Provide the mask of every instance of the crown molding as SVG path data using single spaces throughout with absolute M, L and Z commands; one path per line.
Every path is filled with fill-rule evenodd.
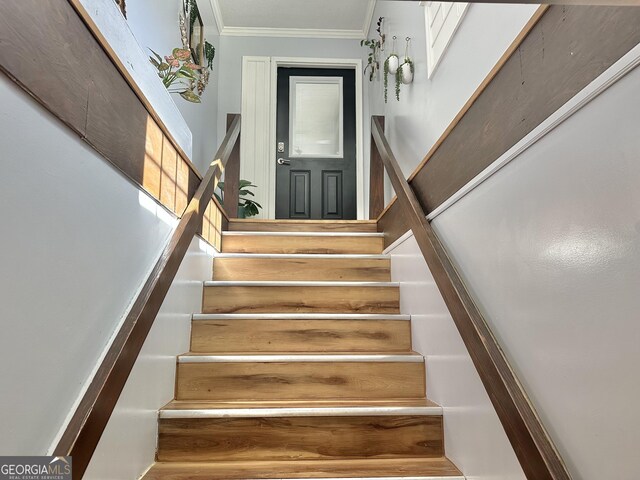
M 218 33 L 221 35 L 224 28 L 224 24 L 222 14 L 218 0 L 210 0 L 211 5 L 212 7 L 216 25 L 218 29 Z
M 280 28 L 260 27 L 227 27 L 222 28 L 221 36 L 278 37 L 315 38 L 357 39 L 362 39 L 365 35 L 362 30 L 315 29 Z
M 369 0 L 368 6 L 363 27 L 363 36 L 360 38 L 367 38 L 369 34 L 373 20 L 374 16 L 375 8 L 377 4 L 377 0 Z

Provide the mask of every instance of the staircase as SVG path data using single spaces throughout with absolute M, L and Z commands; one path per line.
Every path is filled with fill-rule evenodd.
M 223 237 L 222 254 L 214 259 L 213 281 L 204 283 L 203 314 L 193 315 L 190 352 L 178 357 L 175 400 L 160 410 L 157 461 L 144 476 L 144 480 L 355 478 L 377 478 L 464 479 L 456 467 L 445 457 L 442 409 L 425 398 L 425 358 L 411 350 L 410 318 L 399 313 L 399 285 L 390 282 L 390 259 L 382 254 L 384 240 L 375 230 L 375 223 L 361 222 L 234 222 Z

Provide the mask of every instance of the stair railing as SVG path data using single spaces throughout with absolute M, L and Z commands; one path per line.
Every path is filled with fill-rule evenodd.
M 495 409 L 524 472 L 528 480 L 570 480 L 569 474 L 560 456 L 492 332 L 471 297 L 442 244 L 432 228 L 413 190 L 404 176 L 384 134 L 384 117 L 373 116 L 371 125 L 372 137 L 372 158 L 381 159 L 397 196 L 397 200 L 448 308 Z
M 73 456 L 73 480 L 82 478 L 118 400 L 148 334 L 192 240 L 201 227 L 205 212 L 211 201 L 214 191 L 229 160 L 233 155 L 240 133 L 241 123 L 239 114 L 230 114 L 227 132 L 211 164 L 166 246 L 125 319 L 54 451 L 54 456 Z

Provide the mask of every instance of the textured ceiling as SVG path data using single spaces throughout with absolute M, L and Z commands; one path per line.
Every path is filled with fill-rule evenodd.
M 259 34 L 261 31 L 275 33 L 279 31 L 288 30 L 292 34 L 297 32 L 304 36 L 305 31 L 322 36 L 324 31 L 329 35 L 338 36 L 341 31 L 347 36 L 361 36 L 368 28 L 374 5 L 376 0 L 211 0 L 218 17 L 218 25 L 223 28 L 221 34 L 240 34 L 244 32 Z

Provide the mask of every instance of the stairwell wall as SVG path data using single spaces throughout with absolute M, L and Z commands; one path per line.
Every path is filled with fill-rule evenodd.
M 433 219 L 433 225 L 508 358 L 575 479 L 586 480 L 608 479 L 619 480 L 636 478 L 640 463 L 635 447 L 640 442 L 638 401 L 640 382 L 636 369 L 640 362 L 640 298 L 637 291 L 640 284 L 640 114 L 640 44 L 577 96 L 587 100 L 581 108 L 566 110 L 568 118 L 543 127 L 549 132 L 533 139 L 529 147 L 520 150 L 512 160 Z M 628 65 L 637 65 L 625 74 Z
M 392 52 L 392 35 L 398 36 L 396 52 L 401 58 L 405 51 L 405 37 L 411 37 L 409 56 L 414 60 L 415 72 L 413 84 L 401 86 L 400 101 L 396 101 L 394 77 L 389 76 L 388 103 L 384 103 L 383 78 L 382 74 L 369 85 L 369 99 L 371 115 L 385 115 L 385 133 L 404 173 L 407 178 L 422 160 L 520 32 L 537 9 L 538 5 L 484 4 L 470 4 L 460 24 L 431 79 L 427 79 L 427 59 L 425 17 L 424 7 L 417 2 L 402 2 L 382 0 L 377 2 L 374 18 L 385 17 L 386 45 L 381 62 Z M 391 186 L 387 181 L 384 200 L 388 203 L 393 195 Z M 369 38 L 377 36 L 374 23 L 369 33 Z
M 524 474 L 457 329 L 415 240 L 412 235 L 406 235 L 387 251 L 391 256 L 392 281 L 400 282 L 401 313 L 411 315 L 413 349 L 425 356 L 426 367 L 427 397 L 443 407 L 445 443 L 445 453 L 467 477 L 480 480 L 526 480 Z
M 177 222 L 176 218 L 140 189 L 4 76 L 0 74 L 0 129 L 5 140 L 1 157 L 0 200 L 3 210 L 3 232 L 0 237 L 1 293 L 0 378 L 4 393 L 0 396 L 0 452 L 4 455 L 44 455 L 52 448 L 59 430 L 64 425 L 140 287 L 154 265 Z
M 155 460 L 159 409 L 174 398 L 175 386 L 176 356 L 189 351 L 191 319 L 192 313 L 200 313 L 202 307 L 203 281 L 211 279 L 214 249 L 200 238 L 195 236 L 159 312 L 92 458 L 83 478 L 87 480 L 103 480 L 108 478 L 127 479 L 139 478 Z
M 385 116 L 386 135 L 404 173 L 408 177 L 435 143 L 536 11 L 538 5 L 507 5 L 471 4 L 431 78 L 427 79 L 427 61 L 425 11 L 417 2 L 397 2 L 381 0 L 377 4 L 374 18 L 385 17 L 386 48 L 382 61 L 392 52 L 392 35 L 398 36 L 395 52 L 402 57 L 405 51 L 405 37 L 411 37 L 409 53 L 415 64 L 414 83 L 401 86 L 400 101 L 395 100 L 394 77 L 389 77 L 388 104 L 384 102 L 383 78 L 382 74 L 369 85 L 370 113 Z M 413 237 L 406 235 L 392 246 L 392 280 L 401 282 L 401 311 L 412 315 L 413 348 L 426 356 L 428 398 L 443 406 L 446 455 L 470 478 L 485 480 L 524 480 L 525 476 L 469 355 Z M 391 200 L 393 192 L 388 180 L 385 190 L 385 201 Z M 375 25 L 370 30 L 370 37 L 376 36 Z

